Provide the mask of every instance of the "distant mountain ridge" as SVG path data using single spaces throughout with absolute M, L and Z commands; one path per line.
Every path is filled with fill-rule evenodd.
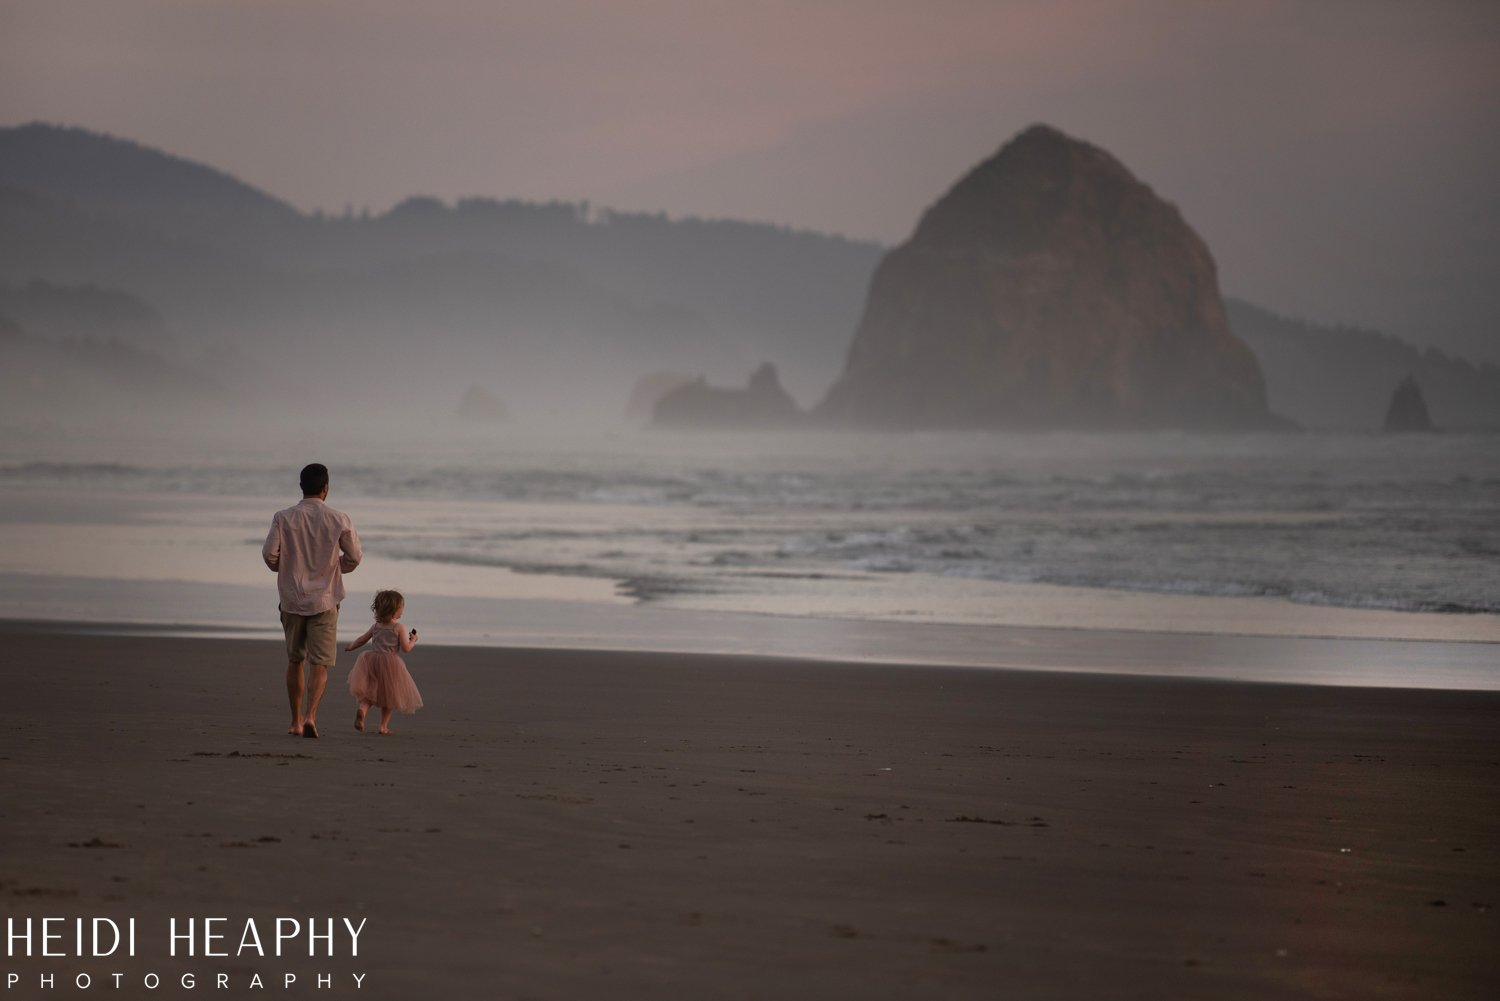
M 811 404 L 842 372 L 875 266 L 887 247 L 756 223 L 612 212 L 577 202 L 533 203 L 477 197 L 450 203 L 416 195 L 383 214 L 308 215 L 226 173 L 134 143 L 81 129 L 35 124 L 0 130 L 0 314 L 11 312 L 30 337 L 81 344 L 118 339 L 177 368 L 221 377 L 251 398 L 297 400 L 319 389 L 327 366 L 339 366 L 344 384 L 376 384 L 400 357 L 415 399 L 432 399 L 432 413 L 450 415 L 464 387 L 477 381 L 493 387 L 518 416 L 586 404 L 603 417 L 618 417 L 636 379 L 654 370 L 701 374 L 720 384 L 736 383 L 759 362 L 773 361 L 791 395 Z M 1500 373 L 1374 333 L 1304 324 L 1232 299 L 1225 301 L 1230 326 L 1253 350 L 1263 370 L 1271 408 L 1311 427 L 1375 429 L 1393 388 L 1408 371 L 1420 381 L 1436 422 L 1447 428 L 1500 427 Z M 305 361 L 291 370 L 277 361 L 290 351 Z
M 300 214 L 293 207 L 221 171 L 143 145 L 78 128 L 36 122 L 18 127 L 0 129 L 0 184 L 91 204 L 130 208 L 143 205 L 212 207 L 219 210 L 235 207 L 292 216 Z
M 364 369 L 363 354 L 422 340 L 430 392 L 446 392 L 444 367 L 482 379 L 525 412 L 528 394 L 544 402 L 558 395 L 539 390 L 541 376 L 588 386 L 583 403 L 604 407 L 604 379 L 616 381 L 617 416 L 637 375 L 677 365 L 726 379 L 767 357 L 776 359 L 790 388 L 811 399 L 837 370 L 878 246 L 772 226 L 730 221 L 670 220 L 661 215 L 594 211 L 585 203 L 532 204 L 473 197 L 453 205 L 417 196 L 380 215 L 309 216 L 218 171 L 130 143 L 77 129 L 32 125 L 0 131 L 0 282 L 103 286 L 135 294 L 160 310 L 187 351 L 228 348 L 243 357 L 245 378 L 258 378 L 256 358 L 293 345 L 319 356 L 355 358 L 355 369 Z
M 234 229 L 239 240 L 286 234 L 302 216 L 294 207 L 219 170 L 132 142 L 76 128 L 34 123 L 0 131 L 0 184 L 128 219 L 149 220 L 153 228 L 175 237 L 210 238 Z

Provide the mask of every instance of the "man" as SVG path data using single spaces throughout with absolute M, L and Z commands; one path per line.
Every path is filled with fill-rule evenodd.
M 279 608 L 288 654 L 287 688 L 292 718 L 289 734 L 317 738 L 316 714 L 327 683 L 327 669 L 336 661 L 338 608 L 345 595 L 342 574 L 352 572 L 362 560 L 360 544 L 349 516 L 326 505 L 330 475 L 325 465 L 314 463 L 302 469 L 299 480 L 304 497 L 299 504 L 276 513 L 262 550 L 265 564 L 278 575 Z M 304 681 L 304 661 L 308 668 Z

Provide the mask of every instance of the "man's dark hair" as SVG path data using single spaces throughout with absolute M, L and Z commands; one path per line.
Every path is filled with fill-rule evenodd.
M 312 463 L 302 469 L 300 475 L 300 484 L 304 497 L 314 497 L 320 494 L 329 482 L 329 471 L 325 465 L 318 463 Z

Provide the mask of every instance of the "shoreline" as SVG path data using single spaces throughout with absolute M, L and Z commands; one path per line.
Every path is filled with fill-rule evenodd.
M 281 639 L 280 625 L 253 626 L 219 623 L 31 618 L 0 614 L 0 626 L 33 631 L 53 631 L 64 634 L 149 635 L 171 638 Z M 1392 636 L 1352 636 L 1335 633 L 1263 633 L 1139 627 L 1109 627 L 1078 625 L 1000 623 L 976 625 L 980 629 L 1069 633 L 1091 633 L 1237 639 L 1338 641 L 1474 646 L 1484 647 L 1500 645 L 1500 639 Z M 706 613 L 783 621 L 787 619 L 880 624 L 903 628 L 910 626 L 940 629 L 969 627 L 965 622 L 901 622 L 877 619 L 792 616 L 771 612 L 744 611 Z M 555 649 L 679 653 L 727 653 L 731 651 L 609 646 L 567 646 L 564 640 L 558 645 L 545 645 L 537 649 Z M 449 640 L 440 637 L 422 640 L 426 646 L 492 648 L 512 645 L 501 642 L 478 642 L 465 638 Z M 816 659 L 832 659 L 812 652 L 775 655 Z M 889 660 L 877 662 L 923 666 L 913 661 Z
M 574 602 L 515 601 L 498 604 L 474 598 L 431 602 L 410 619 L 422 628 L 425 648 L 492 650 L 549 650 L 714 656 L 753 656 L 826 662 L 1102 674 L 1357 687 L 1487 691 L 1500 690 L 1500 661 L 1487 641 L 1287 636 L 1032 625 L 958 625 L 685 610 L 646 606 L 592 606 Z M 273 618 L 260 625 L 135 622 L 0 616 L 0 636 L 17 632 L 220 639 L 279 643 L 282 635 Z M 340 634 L 352 639 L 364 622 L 356 609 L 342 615 Z M 153 592 L 142 608 L 158 607 L 174 595 L 174 587 Z M 244 606 L 249 597 L 236 591 L 227 596 Z M 489 631 L 474 630 L 474 621 L 490 621 Z
M 1490 998 L 1500 986 L 1493 944 L 1500 907 L 1500 858 L 1492 830 L 1500 804 L 1500 693 L 1347 688 L 1085 673 L 837 663 L 795 658 L 420 646 L 406 658 L 428 704 L 387 739 L 351 729 L 345 658 L 331 673 L 318 741 L 287 737 L 279 641 L 75 634 L 1 627 L 12 695 L 0 705 L 0 778 L 8 792 L 0 891 L 15 916 L 138 917 L 144 933 L 138 957 L 10 961 L 17 973 L 72 972 L 159 974 L 164 996 L 194 997 L 174 980 L 186 971 L 205 989 L 222 972 L 241 990 L 250 975 L 334 976 L 335 995 L 365 974 L 360 996 L 486 998 L 992 998 L 1313 997 Z M 212 915 L 232 920 L 367 918 L 360 958 L 169 958 L 157 938 L 170 919 Z
M 703 470 L 658 456 L 639 470 L 615 457 L 562 497 L 383 496 L 368 489 L 392 473 L 380 466 L 361 469 L 343 500 L 372 540 L 351 594 L 396 585 L 417 605 L 469 600 L 474 613 L 444 625 L 454 635 L 484 633 L 514 601 L 574 605 L 573 620 L 584 620 L 598 608 L 658 611 L 971 627 L 1060 627 L 1238 636 L 1292 636 L 1500 643 L 1500 613 L 1442 611 L 1449 607 L 1494 608 L 1490 579 L 1476 558 L 1442 557 L 1467 604 L 1441 604 L 1444 588 L 1433 589 L 1432 566 L 1420 561 L 1407 588 L 1394 585 L 1406 570 L 1400 562 L 1331 549 L 1329 555 L 1386 582 L 1379 588 L 1323 586 L 1294 572 L 1297 560 L 1321 553 L 1313 536 L 1307 553 L 1282 553 L 1289 573 L 1267 576 L 1152 564 L 1095 578 L 1116 587 L 1018 582 L 925 569 L 914 537 L 953 535 L 957 572 L 972 541 L 981 567 L 985 519 L 973 509 L 874 507 L 839 511 L 770 494 L 712 493 L 721 476 L 733 487 L 762 460 L 739 454 Z M 0 486 L 1 614 L 25 618 L 161 621 L 164 607 L 189 624 L 258 624 L 270 583 L 257 551 L 273 498 L 234 491 L 253 468 L 204 473 L 191 464 L 180 491 L 165 490 L 174 473 L 148 465 L 131 478 L 9 480 Z M 1134 531 L 1208 553 L 1256 531 L 1276 534 L 1311 521 L 1354 533 L 1364 517 L 1360 505 L 1329 511 L 1321 466 L 1302 493 L 1267 498 L 1260 509 L 1199 497 L 1202 508 L 1178 509 L 1179 497 L 1133 466 L 1123 472 L 1126 488 L 1097 471 L 1076 483 L 1078 455 L 1050 473 L 1062 489 L 1125 491 L 1056 514 L 1034 507 L 1005 507 L 998 532 L 1041 533 L 1035 545 L 1054 545 L 1057 535 L 1132 537 Z M 558 471 L 523 453 L 520 482 L 555 493 Z M 1199 467 L 1169 451 L 1147 468 L 1183 471 Z M 1182 531 L 1185 524 L 1235 529 L 1229 542 Z M 810 456 L 774 473 L 799 490 Z M 650 499 L 663 482 L 708 494 Z M 1223 460 L 1200 457 L 1208 476 L 1224 474 Z M 490 487 L 483 462 L 465 474 Z M 1400 513 L 1404 493 L 1374 510 Z M 1002 483 L 1019 473 L 1000 462 Z M 1481 541 L 1490 529 L 1476 522 L 1472 530 Z M 578 632 L 571 621 L 554 634 Z

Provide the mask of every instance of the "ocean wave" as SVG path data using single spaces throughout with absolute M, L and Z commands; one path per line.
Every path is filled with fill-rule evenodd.
M 363 499 L 414 501 L 412 527 L 385 525 L 364 537 L 368 549 L 395 558 L 514 570 L 641 580 L 641 593 L 676 589 L 770 589 L 787 575 L 862 576 L 908 574 L 1215 597 L 1272 597 L 1304 604 L 1457 614 L 1500 612 L 1500 460 L 1495 437 L 1422 446 L 1337 437 L 1203 445 L 1176 438 L 1089 440 L 1080 456 L 1042 453 L 1078 442 L 1059 436 L 1042 443 L 1003 437 L 963 439 L 954 454 L 766 455 L 583 453 L 420 453 L 395 461 L 350 461 L 333 467 L 340 506 L 357 514 Z M 0 485 L 20 492 L 38 486 L 63 494 L 154 492 L 282 498 L 296 475 L 261 451 L 191 463 L 177 453 L 152 450 L 101 461 L 20 460 L 0 467 Z M 575 523 L 552 517 L 531 529 L 503 505 L 595 505 Z M 1115 455 L 1121 441 L 1135 452 Z
M 16 480 L 31 478 L 40 479 L 61 479 L 116 478 L 146 475 L 149 471 L 143 467 L 117 463 L 75 463 L 35 461 L 0 466 L 0 477 Z
M 341 495 L 439 500 L 566 501 L 612 505 L 686 505 L 703 508 L 748 507 L 771 510 L 959 512 L 967 510 L 1192 513 L 1235 512 L 1398 512 L 1494 510 L 1500 478 L 1460 472 L 1428 480 L 1348 477 L 1330 478 L 1303 467 L 1261 471 L 1156 469 L 1138 472 L 996 474 L 992 471 L 860 468 L 857 463 L 832 462 L 821 471 L 730 470 L 696 465 L 663 470 L 620 456 L 590 464 L 574 458 L 569 464 L 478 462 L 439 464 L 413 470 L 409 464 L 342 463 L 334 469 Z M 31 461 L 0 466 L 0 479 L 12 483 L 97 483 L 107 488 L 260 495 L 284 493 L 290 473 L 284 464 L 216 462 L 154 466 L 127 462 Z

